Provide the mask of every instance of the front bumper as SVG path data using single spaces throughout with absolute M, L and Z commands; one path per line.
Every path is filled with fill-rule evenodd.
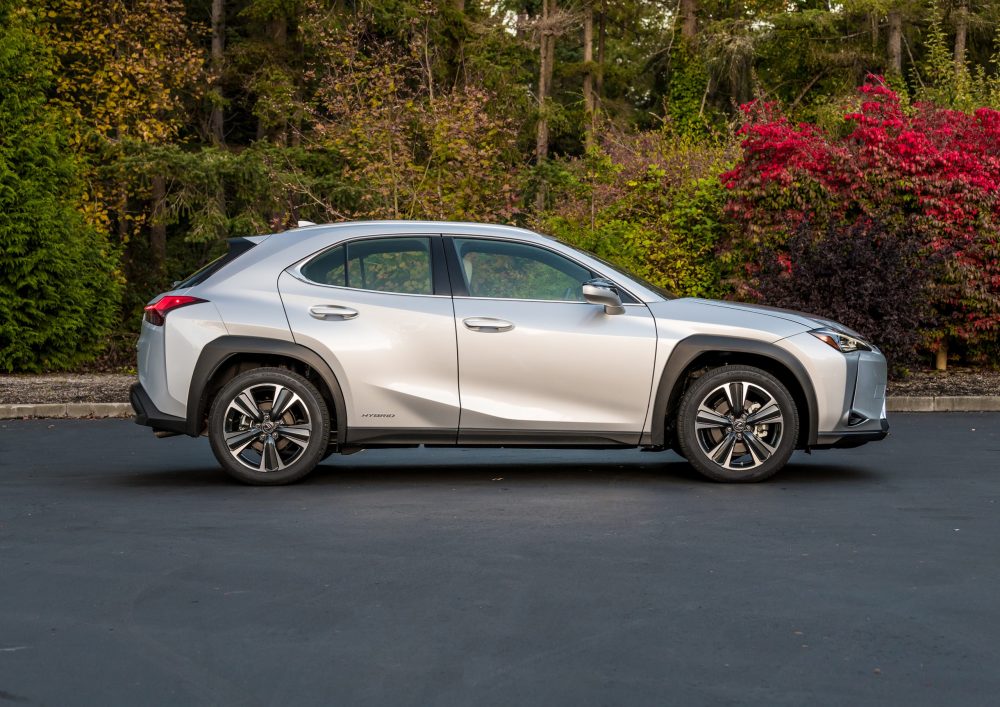
M 130 387 L 130 402 L 135 412 L 134 420 L 137 424 L 151 427 L 155 431 L 170 432 L 183 434 L 187 432 L 187 422 L 184 418 L 168 415 L 158 410 L 141 384 L 137 383 Z
M 864 351 L 847 355 L 847 380 L 842 413 L 836 426 L 831 430 L 818 432 L 815 444 L 809 445 L 814 449 L 841 448 L 854 448 L 870 442 L 885 439 L 889 430 L 885 401 L 887 377 L 887 368 L 884 356 L 879 351 Z
M 817 444 L 811 445 L 810 449 L 828 449 L 835 448 L 839 449 L 859 447 L 869 442 L 882 440 L 889 434 L 889 424 L 887 418 L 880 418 L 880 429 L 876 431 L 855 431 L 851 430 L 834 433 L 821 433 L 818 438 Z

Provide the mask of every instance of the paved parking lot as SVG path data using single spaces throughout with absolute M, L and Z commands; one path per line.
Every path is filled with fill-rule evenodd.
M 244 705 L 725 705 L 995 705 L 1000 684 L 1000 414 L 899 414 L 889 440 L 859 449 L 795 455 L 790 467 L 768 484 L 730 487 L 701 481 L 673 454 L 507 450 L 386 450 L 332 458 L 304 483 L 287 488 L 246 488 L 229 481 L 216 467 L 205 439 L 154 439 L 149 431 L 124 421 L 29 421 L 0 423 L 0 703 L 63 705 L 239 704 Z

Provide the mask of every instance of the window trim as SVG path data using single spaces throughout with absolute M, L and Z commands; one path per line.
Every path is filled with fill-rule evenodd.
M 451 285 L 447 270 L 444 248 L 440 234 L 411 233 L 395 233 L 391 234 L 375 234 L 346 239 L 327 246 L 311 254 L 284 270 L 298 280 L 310 285 L 348 292 L 361 292 L 410 297 L 452 297 Z M 396 239 L 413 238 L 427 239 L 429 246 L 432 294 L 398 292 L 327 284 L 314 281 L 303 274 L 302 269 L 314 260 L 339 247 L 345 248 L 345 270 L 347 266 L 347 248 L 350 243 L 361 241 Z
M 529 240 L 457 233 L 443 234 L 445 254 L 452 286 L 452 297 L 473 300 L 484 300 L 526 302 L 539 302 L 569 304 L 590 304 L 585 301 L 577 300 L 562 300 L 497 297 L 477 297 L 469 294 L 465 282 L 454 239 L 473 240 L 483 240 L 504 243 L 512 243 L 539 248 L 569 261 L 589 272 L 609 280 L 633 301 L 623 302 L 624 306 L 640 306 L 645 308 L 646 304 L 628 288 L 622 286 L 617 277 L 612 277 L 600 272 L 570 256 L 546 245 Z

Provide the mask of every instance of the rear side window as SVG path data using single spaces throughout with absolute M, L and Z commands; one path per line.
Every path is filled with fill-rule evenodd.
M 429 238 L 411 237 L 402 237 L 354 241 L 335 247 L 320 254 L 301 268 L 300 272 L 305 279 L 319 284 L 394 293 L 428 295 L 433 294 L 430 245 Z
M 227 264 L 233 261 L 256 245 L 254 241 L 244 238 L 233 238 L 228 240 L 229 249 L 227 253 L 210 262 L 185 279 L 174 283 L 173 289 L 183 289 L 196 286 L 201 284 Z

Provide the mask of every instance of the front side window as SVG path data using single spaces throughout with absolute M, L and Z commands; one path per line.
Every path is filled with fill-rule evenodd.
M 546 249 L 521 243 L 478 239 L 454 238 L 453 243 L 469 297 L 566 301 L 583 301 L 582 284 L 595 276 L 589 270 L 564 257 Z
M 300 269 L 302 276 L 308 280 L 319 284 L 394 293 L 428 295 L 433 294 L 430 247 L 429 239 L 418 237 L 391 238 L 358 240 L 331 249 L 314 258 Z

